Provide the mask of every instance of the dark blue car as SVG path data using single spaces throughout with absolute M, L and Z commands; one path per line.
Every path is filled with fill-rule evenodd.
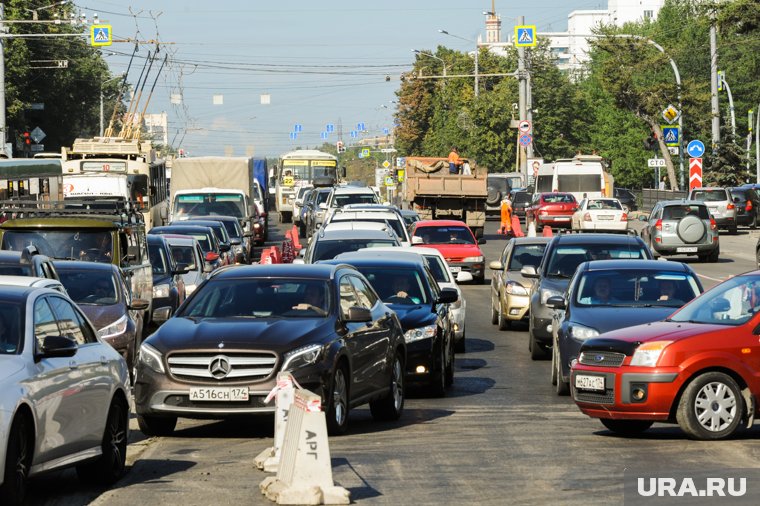
M 553 332 L 552 381 L 558 395 L 567 395 L 569 391 L 570 368 L 580 351 L 581 345 L 588 339 L 609 331 L 662 320 L 704 291 L 694 271 L 686 264 L 679 262 L 648 260 L 601 260 L 584 262 L 578 268 L 570 283 L 565 296 L 551 296 L 546 305 L 555 310 L 552 325 Z

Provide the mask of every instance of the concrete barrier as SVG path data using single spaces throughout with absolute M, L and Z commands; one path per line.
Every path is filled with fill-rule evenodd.
M 268 404 L 274 397 L 276 406 L 275 413 L 274 442 L 272 447 L 267 448 L 254 458 L 254 464 L 258 469 L 262 469 L 266 472 L 277 472 L 280 462 L 282 446 L 284 441 L 288 415 L 294 401 L 297 382 L 289 372 L 280 372 L 277 377 L 277 384 L 265 399 L 264 403 Z
M 350 492 L 344 488 L 335 486 L 333 480 L 325 414 L 321 408 L 321 397 L 307 390 L 297 389 L 295 393 L 295 399 L 288 414 L 280 463 L 276 476 L 264 479 L 260 484 L 260 490 L 267 498 L 279 504 L 304 504 L 308 505 L 327 504 L 350 504 Z

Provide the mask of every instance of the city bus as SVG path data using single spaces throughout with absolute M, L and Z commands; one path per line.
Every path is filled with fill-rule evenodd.
M 61 200 L 63 195 L 62 173 L 62 164 L 60 159 L 24 158 L 12 158 L 10 159 L 0 159 L 0 200 L 28 200 L 33 201 L 37 200 L 52 201 Z
M 328 153 L 315 150 L 296 150 L 281 155 L 277 168 L 277 174 L 275 185 L 276 208 L 280 215 L 280 220 L 284 223 L 292 221 L 293 205 L 299 188 L 303 186 L 333 186 L 338 182 L 337 157 Z
M 120 197 L 133 203 L 143 213 L 146 230 L 164 224 L 164 217 L 168 217 L 168 186 L 165 160 L 156 158 L 155 153 L 149 141 L 106 137 L 97 137 L 93 139 L 76 139 L 71 149 L 62 149 L 62 165 L 64 177 L 79 175 L 122 175 L 126 178 L 125 191 Z M 111 191 L 101 197 L 114 197 Z

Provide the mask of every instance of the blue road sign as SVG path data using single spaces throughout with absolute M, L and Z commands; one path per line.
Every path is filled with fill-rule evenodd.
M 693 140 L 688 143 L 687 148 L 687 152 L 691 158 L 697 158 L 702 157 L 705 151 L 705 147 L 702 141 L 698 140 Z
M 290 135 L 290 140 L 294 140 L 293 141 L 297 139 L 297 132 L 292 132 L 288 135 Z
M 366 124 L 362 122 L 358 122 L 360 123 L 357 123 L 357 129 L 358 131 L 362 131 L 366 130 L 365 125 Z
M 358 136 L 358 132 L 356 130 L 352 130 L 350 133 L 351 137 L 353 138 L 357 138 Z
M 301 124 L 296 124 L 295 123 L 293 132 L 297 133 L 302 131 L 303 128 Z
M 330 133 L 334 132 L 334 124 L 328 123 L 326 126 L 326 132 Z
M 532 141 L 532 136 L 529 134 L 524 134 L 519 137 L 519 143 L 523 146 L 528 146 Z
M 383 128 L 383 134 L 385 135 L 389 135 L 390 129 L 386 127 L 387 128 Z
M 328 132 L 321 132 L 321 138 L 322 140 L 326 140 L 328 137 Z
M 666 146 L 679 146 L 679 127 L 675 126 L 671 127 L 662 127 L 662 133 Z
M 537 42 L 536 37 L 536 25 L 517 25 L 515 28 L 514 42 L 516 47 L 529 47 L 536 46 Z

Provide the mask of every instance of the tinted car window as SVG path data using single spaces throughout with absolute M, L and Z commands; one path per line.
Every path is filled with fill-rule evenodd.
M 425 256 L 426 260 L 435 280 L 440 283 L 450 283 L 451 281 L 448 270 L 443 263 L 443 261 L 437 256 Z
M 63 268 L 59 270 L 59 275 L 61 282 L 65 287 L 70 298 L 78 304 L 86 304 L 109 305 L 117 303 L 118 299 L 117 295 L 115 281 L 110 270 L 85 270 L 79 271 Z
M 34 309 L 34 328 L 35 336 L 40 347 L 44 344 L 44 339 L 48 336 L 60 335 L 61 333 L 54 314 L 47 301 L 47 298 L 40 298 L 35 302 Z
M 613 200 L 601 199 L 599 200 L 589 200 L 586 208 L 589 210 L 622 210 L 620 203 Z
M 172 245 L 170 248 L 174 259 L 176 264 L 187 264 L 189 270 L 194 270 L 197 268 L 195 264 L 195 257 L 193 251 L 193 246 Z
M 340 281 L 339 285 L 341 314 L 343 318 L 348 318 L 349 308 L 360 305 L 355 293 L 349 276 L 344 276 Z
M 4 302 L 0 304 L 0 354 L 11 354 L 20 353 L 22 346 L 21 339 L 23 335 L 23 329 L 21 325 L 21 307 L 15 304 Z
M 514 194 L 513 207 L 517 205 L 524 205 L 530 202 L 531 198 L 531 194 L 527 192 L 518 192 Z
M 578 245 L 558 246 L 552 256 L 546 272 L 549 277 L 563 277 L 568 278 L 572 277 L 580 263 L 591 260 L 618 259 L 648 259 L 649 257 L 644 249 L 636 245 L 613 245 L 595 244 L 593 245 Z
M 648 306 L 656 305 L 660 306 L 679 307 L 699 295 L 699 287 L 697 282 L 692 275 L 678 272 L 661 272 L 622 270 L 620 271 L 594 271 L 586 272 L 578 281 L 575 298 L 576 303 L 580 305 Z M 598 288 L 606 284 L 608 288 L 605 297 L 599 297 L 606 293 Z
M 169 269 L 168 266 L 169 264 L 163 247 L 159 244 L 149 244 L 149 249 L 150 261 L 152 268 L 152 272 L 155 274 L 168 274 Z
M 49 300 L 57 316 L 61 330 L 62 335 L 71 339 L 81 345 L 88 342 L 87 336 L 82 328 L 82 324 L 72 305 L 67 301 L 58 297 L 50 297 Z
M 543 201 L 547 203 L 570 203 L 575 202 L 574 196 L 570 194 L 550 194 L 543 196 Z
M 498 190 L 502 192 L 507 192 L 509 188 L 508 182 L 506 178 L 496 177 L 487 177 L 487 185 L 489 188 L 493 188 Z
M 34 275 L 33 274 L 32 269 L 30 265 L 19 265 L 16 264 L 12 265 L 0 265 L 0 275 L 30 276 Z
M 391 240 L 369 239 L 345 239 L 343 240 L 321 240 L 316 243 L 312 260 L 314 262 L 331 259 L 342 253 L 357 251 L 362 248 L 396 246 L 395 242 Z
M 412 269 L 390 269 L 387 267 L 361 266 L 359 269 L 372 285 L 375 290 L 383 301 L 398 304 L 406 305 L 427 304 L 429 297 L 420 273 Z M 399 291 L 405 291 L 409 296 L 405 298 L 398 298 Z
M 710 219 L 709 212 L 705 206 L 695 205 L 680 205 L 676 206 L 669 206 L 662 209 L 662 219 L 679 220 L 688 215 L 693 215 L 697 216 L 701 219 Z
M 350 279 L 360 303 L 364 307 L 371 309 L 377 301 L 377 298 L 369 286 L 362 280 L 355 276 L 351 276 Z
M 508 269 L 510 271 L 520 271 L 525 266 L 531 266 L 538 267 L 543 257 L 547 244 L 527 244 L 515 245 L 514 250 L 509 262 Z
M 333 201 L 335 207 L 342 207 L 346 205 L 353 204 L 370 204 L 377 203 L 374 195 L 366 194 L 349 194 L 347 195 L 336 195 Z

